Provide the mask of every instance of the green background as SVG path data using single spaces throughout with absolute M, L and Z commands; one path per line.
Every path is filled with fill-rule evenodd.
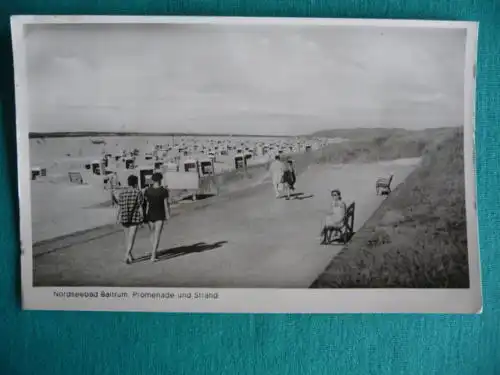
M 450 0 L 446 1 L 400 0 L 209 0 L 205 1 L 111 0 L 0 0 L 0 98 L 3 104 L 3 123 L 0 129 L 0 245 L 2 257 L 0 263 L 0 374 L 188 374 L 192 375 L 211 374 L 406 374 L 500 374 L 500 323 L 498 316 L 500 301 L 500 215 L 499 120 L 500 112 L 500 0 Z M 17 210 L 15 126 L 13 102 L 13 76 L 9 24 L 10 14 L 204 15 L 287 16 L 469 20 L 480 20 L 477 109 L 477 139 L 478 201 L 485 312 L 480 316 L 400 315 L 227 315 L 72 312 L 21 312 L 20 307 L 19 254 Z

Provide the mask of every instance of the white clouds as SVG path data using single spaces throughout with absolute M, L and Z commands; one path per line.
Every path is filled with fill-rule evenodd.
M 380 32 L 364 28 L 322 28 L 314 27 L 284 30 L 246 27 L 232 29 L 216 26 L 191 27 L 159 25 L 145 27 L 120 25 L 99 27 L 73 25 L 61 30 L 47 28 L 29 34 L 28 53 L 31 62 L 29 76 L 31 94 L 33 131 L 80 130 L 108 130 L 179 131 L 185 129 L 196 131 L 271 132 L 306 132 L 328 127 L 358 126 L 388 126 L 419 127 L 455 125 L 462 122 L 464 36 L 453 30 L 384 30 Z

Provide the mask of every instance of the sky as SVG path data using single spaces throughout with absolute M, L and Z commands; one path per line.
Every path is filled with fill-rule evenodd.
M 465 30 L 330 26 L 197 25 L 160 25 L 117 24 L 111 25 L 31 25 L 26 31 L 27 76 L 30 108 L 30 132 L 72 131 L 116 131 L 275 134 L 291 135 L 311 133 L 318 130 L 359 127 L 394 127 L 412 129 L 463 125 L 465 46 Z

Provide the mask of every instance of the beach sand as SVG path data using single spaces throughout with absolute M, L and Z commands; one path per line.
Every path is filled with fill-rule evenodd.
M 110 200 L 110 193 L 98 187 L 90 185 L 79 185 L 67 183 L 53 183 L 45 181 L 33 181 L 31 185 L 32 203 L 32 218 L 33 228 L 32 232 L 33 242 L 36 242 L 61 236 L 111 223 L 115 220 L 116 214 L 115 210 L 108 208 L 90 208 L 99 204 Z

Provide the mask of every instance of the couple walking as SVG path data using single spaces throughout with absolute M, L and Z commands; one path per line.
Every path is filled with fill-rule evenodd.
M 296 175 L 292 159 L 288 159 L 284 162 L 282 161 L 280 156 L 276 155 L 274 160 L 271 165 L 270 168 L 271 177 L 276 196 L 276 198 L 280 198 L 282 189 L 285 192 L 287 201 L 290 198 L 291 191 L 295 191 Z
M 150 230 L 150 234 L 152 247 L 151 260 L 153 262 L 157 260 L 156 256 L 162 231 L 165 221 L 170 218 L 170 210 L 169 191 L 160 184 L 163 178 L 162 173 L 153 173 L 152 178 L 153 184 L 143 192 L 138 187 L 138 177 L 134 175 L 129 176 L 127 182 L 128 186 L 120 193 L 118 200 L 118 219 L 124 229 L 126 253 L 125 260 L 126 264 L 131 264 L 134 260 L 132 253 L 138 228 L 142 223 L 147 223 Z

